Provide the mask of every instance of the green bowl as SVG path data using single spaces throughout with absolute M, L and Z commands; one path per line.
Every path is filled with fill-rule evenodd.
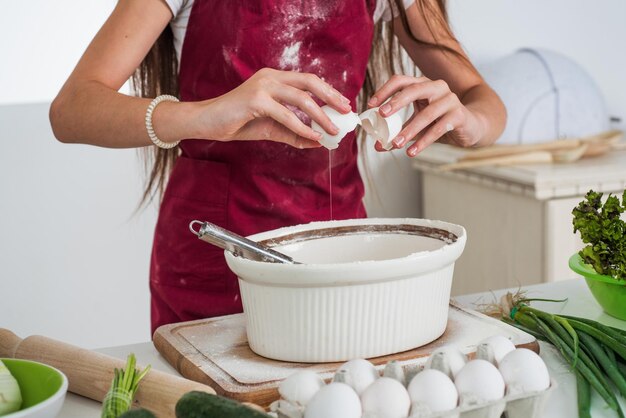
M 584 277 L 591 292 L 596 300 L 604 310 L 608 314 L 622 320 L 626 320 L 626 281 L 616 279 L 610 276 L 598 274 L 592 267 L 584 262 L 577 252 L 569 260 L 569 267 L 575 272 Z
M 10 414 L 2 416 L 2 418 L 53 418 L 58 415 L 62 407 L 68 386 L 68 381 L 65 375 L 57 369 L 47 365 L 33 361 L 17 359 L 7 359 L 1 358 L 2 361 L 17 381 L 20 388 L 23 402 L 20 410 Z

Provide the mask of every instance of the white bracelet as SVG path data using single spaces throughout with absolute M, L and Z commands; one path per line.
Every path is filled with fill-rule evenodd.
M 164 101 L 169 101 L 180 102 L 177 98 L 171 95 L 160 95 L 151 101 L 147 109 L 145 119 L 145 123 L 148 135 L 151 141 L 157 146 L 164 149 L 170 149 L 178 145 L 180 141 L 177 141 L 173 143 L 167 143 L 160 140 L 156 135 L 153 127 L 152 120 L 152 116 L 154 111 L 158 104 Z

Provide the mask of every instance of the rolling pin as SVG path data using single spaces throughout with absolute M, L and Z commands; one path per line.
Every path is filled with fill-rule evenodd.
M 89 350 L 80 348 L 42 336 L 32 336 L 22 339 L 9 330 L 0 328 L 0 357 L 31 360 L 47 364 L 60 370 L 67 376 L 69 383 L 69 390 L 74 393 L 97 401 L 102 402 L 112 382 L 115 368 L 124 369 L 126 362 L 122 360 Z M 175 404 L 184 393 L 195 390 L 215 394 L 214 388 L 177 376 L 151 369 L 141 382 L 135 398 L 135 405 L 149 410 L 160 418 L 167 418 L 174 417 Z

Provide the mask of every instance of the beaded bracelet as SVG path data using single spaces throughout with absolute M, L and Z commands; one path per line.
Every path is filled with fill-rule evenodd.
M 154 111 L 158 104 L 164 101 L 168 101 L 179 102 L 177 98 L 171 95 L 160 95 L 151 101 L 147 109 L 145 119 L 145 123 L 148 135 L 151 141 L 157 146 L 164 149 L 170 149 L 178 145 L 180 141 L 177 141 L 173 143 L 167 143 L 160 140 L 157 136 L 154 130 L 152 122 L 152 116 Z

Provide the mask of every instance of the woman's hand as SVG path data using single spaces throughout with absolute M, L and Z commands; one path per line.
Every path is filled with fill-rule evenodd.
M 401 131 L 393 141 L 394 148 L 403 148 L 407 143 L 414 141 L 407 149 L 407 154 L 413 157 L 437 140 L 463 147 L 476 146 L 484 134 L 484 126 L 480 118 L 471 111 L 462 103 L 457 95 L 451 91 L 447 83 L 442 80 L 431 80 L 425 77 L 415 77 L 399 75 L 395 75 L 380 88 L 368 102 L 369 107 L 381 106 L 379 111 L 382 116 L 388 117 L 413 102 L 414 112 Z M 378 141 L 375 149 L 384 151 Z M 381 104 L 391 98 L 387 103 Z
M 199 103 L 195 129 L 197 138 L 221 140 L 257 140 L 262 139 L 286 143 L 299 148 L 320 147 L 318 141 L 321 137 L 321 133 L 315 131 L 295 115 L 298 110 L 316 122 L 330 134 L 338 134 L 338 129 L 321 109 L 312 96 L 316 97 L 342 113 L 351 111 L 350 101 L 328 84 L 313 74 L 281 71 L 266 68 L 259 71 L 237 88 L 219 97 Z

